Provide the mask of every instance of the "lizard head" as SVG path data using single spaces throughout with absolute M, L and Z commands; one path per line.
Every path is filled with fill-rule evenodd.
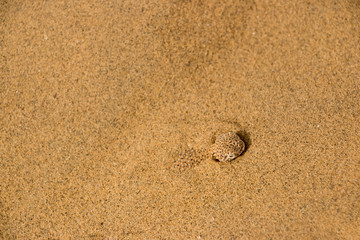
M 221 135 L 217 137 L 215 142 L 213 146 L 213 155 L 218 161 L 223 162 L 227 162 L 231 161 L 239 156 L 243 152 L 245 148 L 245 144 L 237 134 L 233 132 L 229 132 Z

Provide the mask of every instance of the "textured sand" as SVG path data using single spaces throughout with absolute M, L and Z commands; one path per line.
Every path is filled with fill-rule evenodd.
M 131 1 L 66 1 L 0 0 L 0 239 L 301 239 L 359 239 L 360 235 L 360 5 L 357 0 L 301 1 L 276 0 L 272 1 Z M 231 163 L 204 161 L 196 167 L 180 173 L 172 170 L 173 161 L 184 149 L 207 147 L 219 133 L 235 130 L 242 135 L 247 145 L 246 153 Z

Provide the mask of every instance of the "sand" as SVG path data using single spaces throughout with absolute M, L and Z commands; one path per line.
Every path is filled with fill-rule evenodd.
M 5 239 L 360 239 L 360 158 L 360 4 L 357 0 L 261 1 L 197 1 L 66 1 L 0 0 L 0 10 L 0 238 Z M 216 136 L 227 131 L 238 131 L 247 145 L 246 153 L 230 163 L 221 163 L 210 160 L 181 173 L 173 171 L 173 161 L 183 150 L 209 146 Z

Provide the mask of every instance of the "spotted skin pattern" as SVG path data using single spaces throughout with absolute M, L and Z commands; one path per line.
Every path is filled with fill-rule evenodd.
M 197 150 L 193 149 L 186 150 L 186 151 L 180 154 L 179 158 L 176 159 L 174 167 L 180 170 L 183 170 L 194 167 L 200 164 L 203 160 L 210 159 L 215 159 L 221 162 L 229 162 L 238 157 L 243 152 L 245 148 L 245 144 L 237 134 L 233 132 L 228 132 L 217 137 L 214 144 L 208 148 L 201 149 Z

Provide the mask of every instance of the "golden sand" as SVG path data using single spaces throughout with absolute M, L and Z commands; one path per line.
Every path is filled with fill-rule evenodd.
M 359 2 L 354 0 L 262 1 L 211 0 L 207 1 L 60 1 L 15 0 L 0 2 L 0 238 L 5 239 L 360 239 L 360 124 L 360 51 Z M 185 149 L 201 149 L 212 145 L 208 141 L 234 129 L 246 143 L 246 152 L 230 163 L 206 161 L 181 173 L 171 171 L 174 159 Z

